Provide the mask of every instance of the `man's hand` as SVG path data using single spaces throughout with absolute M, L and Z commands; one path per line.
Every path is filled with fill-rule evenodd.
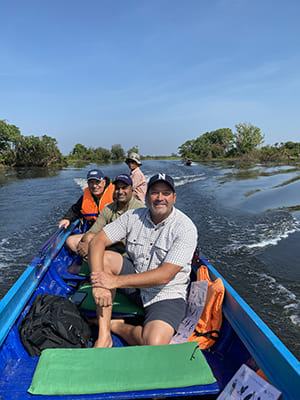
M 65 230 L 70 224 L 70 221 L 66 219 L 62 219 L 59 223 L 58 228 L 61 228 L 63 225 Z
M 88 255 L 88 250 L 89 242 L 82 240 L 80 240 L 77 246 L 77 248 L 76 250 L 78 255 L 82 257 L 82 258 L 86 260 Z
M 92 287 L 95 288 L 99 288 L 101 287 L 107 289 L 115 289 L 119 286 L 117 286 L 118 276 L 107 272 L 102 271 L 98 271 L 96 272 L 92 272 L 91 275 L 91 279 Z
M 95 302 L 95 304 L 101 307 L 108 307 L 113 305 L 112 297 L 111 292 L 110 290 L 99 287 L 93 287 L 92 291 Z

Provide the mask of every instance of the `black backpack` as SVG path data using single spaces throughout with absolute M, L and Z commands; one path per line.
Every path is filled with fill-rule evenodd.
M 79 311 L 76 305 L 68 299 L 64 297 L 46 294 L 37 295 L 29 311 L 20 324 L 19 328 L 19 332 L 22 343 L 30 356 L 39 356 L 42 350 L 49 348 L 79 348 L 88 347 L 89 342 L 91 335 L 91 331 L 89 325 Z

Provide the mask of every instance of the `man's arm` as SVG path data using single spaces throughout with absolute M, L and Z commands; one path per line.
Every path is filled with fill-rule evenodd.
M 88 249 L 90 241 L 94 238 L 96 234 L 93 233 L 88 231 L 82 237 L 77 246 L 76 253 L 79 255 L 84 259 L 86 259 L 88 255 Z
M 166 284 L 170 282 L 183 267 L 173 264 L 167 263 L 163 263 L 161 267 L 151 270 L 135 274 L 123 275 L 115 275 L 99 270 L 92 275 L 92 287 L 103 287 L 107 289 L 126 288 L 147 288 Z M 96 280 L 97 282 L 93 281 Z
M 88 258 L 89 265 L 91 272 L 104 270 L 103 269 L 103 260 L 105 248 L 113 244 L 113 242 L 111 241 L 103 230 L 100 231 L 100 232 L 96 234 L 92 240 L 90 242 L 88 252 L 89 257 Z
M 97 271 L 103 271 L 103 261 L 104 253 L 106 246 L 112 245 L 112 243 L 104 231 L 102 230 L 92 239 L 89 246 L 88 255 L 88 259 L 89 267 L 91 271 L 91 282 L 96 283 L 97 279 L 92 275 Z M 97 306 L 105 307 L 112 306 L 113 303 L 111 291 L 106 288 L 98 285 L 97 287 L 93 286 L 93 295 L 95 302 Z
M 75 204 L 73 204 L 64 216 L 62 220 L 59 223 L 59 227 L 63 226 L 64 224 L 66 229 L 68 225 L 76 220 L 82 217 L 81 210 L 83 198 L 83 196 L 81 196 Z

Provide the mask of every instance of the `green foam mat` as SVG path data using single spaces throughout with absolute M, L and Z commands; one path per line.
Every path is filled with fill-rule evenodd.
M 113 348 L 73 349 L 47 349 L 43 351 L 37 366 L 28 392 L 32 394 L 47 395 L 70 395 L 138 391 L 156 389 L 177 388 L 212 384 L 216 381 L 208 364 L 200 349 L 193 343 L 184 343 L 180 344 L 155 346 L 137 346 Z

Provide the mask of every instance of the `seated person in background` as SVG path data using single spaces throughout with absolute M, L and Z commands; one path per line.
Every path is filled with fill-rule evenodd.
M 107 204 L 113 203 L 113 197 L 114 187 L 110 182 L 109 178 L 105 177 L 103 173 L 99 168 L 88 171 L 87 178 L 88 187 L 84 190 L 84 194 L 80 197 L 76 203 L 72 205 L 63 218 L 59 223 L 59 229 L 62 225 L 66 229 L 70 224 L 78 219 L 82 219 L 88 222 L 90 227 L 96 220 L 99 214 Z M 76 251 L 77 245 L 82 235 L 70 235 L 66 241 L 66 243 L 71 250 Z
M 87 260 L 89 244 L 96 234 L 102 230 L 104 226 L 112 222 L 129 209 L 145 208 L 146 205 L 133 196 L 132 181 L 129 175 L 125 174 L 121 174 L 114 179 L 113 184 L 115 188 L 114 193 L 114 202 L 108 205 L 102 210 L 97 219 L 89 231 L 82 235 L 77 247 L 76 252 L 85 260 Z M 122 254 L 125 253 L 125 240 L 123 240 L 111 246 L 110 249 L 118 252 Z
M 131 171 L 130 174 L 133 184 L 133 193 L 140 201 L 145 202 L 145 197 L 147 189 L 147 183 L 145 177 L 143 173 L 139 168 L 142 164 L 140 160 L 140 155 L 134 152 L 130 152 L 128 157 L 125 161 Z
M 183 213 L 174 207 L 176 196 L 174 182 L 170 176 L 161 173 L 152 177 L 149 182 L 146 196 L 148 208 L 143 208 L 136 210 L 129 210 L 113 222 L 107 225 L 92 240 L 89 247 L 89 266 L 91 270 L 91 280 L 96 307 L 97 317 L 99 325 L 98 338 L 93 347 L 112 347 L 111 331 L 125 339 L 131 345 L 157 345 L 168 344 L 185 316 L 187 291 L 190 277 L 191 262 L 197 243 L 197 229 L 191 220 Z M 112 307 L 116 289 L 120 289 L 133 300 L 144 307 L 145 317 L 143 326 L 126 324 L 123 320 L 111 319 L 112 313 Z M 126 236 L 126 251 L 129 258 L 105 249 L 124 238 Z

